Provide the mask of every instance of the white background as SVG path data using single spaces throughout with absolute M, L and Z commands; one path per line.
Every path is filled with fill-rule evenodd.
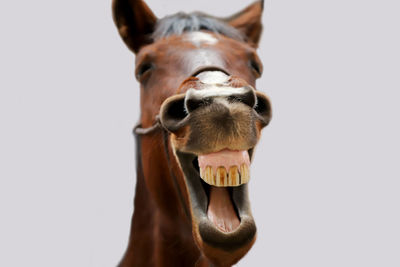
M 274 112 L 273 122 L 265 130 L 254 161 L 250 186 L 253 212 L 258 226 L 258 242 L 238 266 L 304 267 L 355 266 L 400 266 L 400 105 L 400 3 L 396 0 L 332 0 L 271 0 L 266 2 L 263 20 L 265 28 L 259 52 L 264 65 L 264 74 L 257 87 L 271 96 Z M 134 140 L 130 132 L 139 117 L 138 85 L 134 78 L 134 57 L 121 42 L 111 18 L 111 0 L 26 1 L 1 1 L 0 9 L 0 266 L 116 266 L 127 246 L 135 181 Z M 201 10 L 214 15 L 227 16 L 245 7 L 250 1 L 201 0 L 147 0 L 159 17 L 181 11 Z

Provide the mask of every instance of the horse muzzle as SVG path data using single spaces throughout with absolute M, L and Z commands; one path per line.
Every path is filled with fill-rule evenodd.
M 161 105 L 160 116 L 161 125 L 169 131 L 171 144 L 178 162 L 182 170 L 189 196 L 194 238 L 207 257 L 220 266 L 232 264 L 243 256 L 251 247 L 255 239 L 256 227 L 251 213 L 248 196 L 248 183 L 250 179 L 250 166 L 254 149 L 259 139 L 262 128 L 269 124 L 271 117 L 271 106 L 268 97 L 255 89 L 240 78 L 219 74 L 219 79 L 209 79 L 189 78 L 182 85 L 180 89 L 184 93 L 170 97 Z M 223 262 L 228 258 L 233 262 Z

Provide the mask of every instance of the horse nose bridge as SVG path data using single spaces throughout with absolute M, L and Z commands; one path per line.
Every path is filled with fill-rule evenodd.
M 223 99 L 228 102 L 240 102 L 254 108 L 256 101 L 256 94 L 254 89 L 250 86 L 245 86 L 238 88 L 227 86 L 218 85 L 214 85 L 203 89 L 197 90 L 193 88 L 189 89 L 186 93 L 184 102 L 185 104 L 185 108 L 189 113 L 202 106 L 209 105 L 217 99 Z

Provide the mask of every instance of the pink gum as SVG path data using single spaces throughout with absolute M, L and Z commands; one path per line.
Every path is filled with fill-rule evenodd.
M 240 167 L 243 163 L 250 167 L 250 161 L 248 153 L 246 150 L 238 151 L 234 151 L 225 149 L 221 151 L 199 156 L 198 157 L 199 166 L 203 171 L 207 166 L 211 166 L 215 174 L 218 167 L 223 166 L 228 172 L 230 167 L 237 166 L 240 171 Z

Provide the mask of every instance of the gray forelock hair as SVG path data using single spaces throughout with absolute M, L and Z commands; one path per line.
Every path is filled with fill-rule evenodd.
M 191 32 L 203 30 L 209 31 L 229 37 L 236 40 L 242 41 L 245 39 L 242 33 L 238 30 L 224 22 L 215 18 L 206 15 L 201 13 L 193 13 L 189 14 L 180 12 L 174 15 L 167 16 L 159 20 L 158 21 L 152 36 L 154 40 L 156 40 L 172 35 L 180 35 L 186 32 Z

